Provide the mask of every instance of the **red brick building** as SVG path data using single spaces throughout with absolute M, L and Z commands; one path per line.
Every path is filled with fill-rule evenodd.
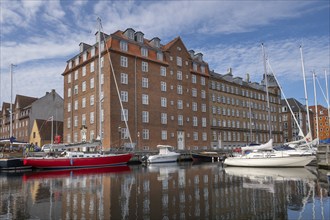
M 160 39 L 156 37 L 150 40 L 145 38 L 142 32 L 129 28 L 124 31 L 118 31 L 110 35 L 101 33 L 101 79 L 98 73 L 99 50 L 98 43 L 91 45 L 80 43 L 80 53 L 68 61 L 64 73 L 64 142 L 82 142 L 82 131 L 87 131 L 87 141 L 95 139 L 100 133 L 99 121 L 102 120 L 103 147 L 107 149 L 113 146 L 121 146 L 129 143 L 128 134 L 124 119 L 126 115 L 130 135 L 137 149 L 150 149 L 155 148 L 157 144 L 168 144 L 174 146 L 178 149 L 194 149 L 200 147 L 210 146 L 210 132 L 208 102 L 208 92 L 209 70 L 208 65 L 203 59 L 203 55 L 187 49 L 179 37 L 164 45 L 160 43 Z M 115 75 L 123 107 L 122 112 L 113 76 Z M 101 83 L 101 96 L 97 94 Z M 98 104 L 101 97 L 101 112 Z M 114 69 L 110 67 L 110 57 Z
M 314 114 L 313 115 L 313 120 L 310 121 L 314 124 L 313 135 L 313 139 L 317 137 L 317 128 L 319 132 L 319 140 L 325 140 L 330 138 L 330 134 L 329 127 L 330 129 L 329 123 L 328 112 L 327 108 L 326 108 L 321 105 L 317 105 L 317 113 L 316 110 L 316 106 L 311 106 L 310 109 Z M 317 126 L 317 122 L 316 117 L 318 117 L 318 128 Z

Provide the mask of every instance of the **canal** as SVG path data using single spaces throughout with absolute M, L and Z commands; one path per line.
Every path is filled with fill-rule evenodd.
M 330 219 L 330 203 L 329 182 L 326 170 L 319 170 L 314 167 L 300 168 L 245 168 L 223 167 L 221 163 L 210 163 L 194 164 L 190 162 L 179 163 L 148 165 L 135 165 L 116 167 L 80 170 L 30 171 L 12 173 L 6 172 L 0 172 L 0 219 L 127 219 L 225 219 Z

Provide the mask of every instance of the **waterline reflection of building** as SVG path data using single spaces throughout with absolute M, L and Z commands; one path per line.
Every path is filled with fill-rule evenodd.
M 15 195 L 22 194 L 16 202 L 23 207 L 11 214 L 17 219 L 28 218 L 51 219 L 181 219 L 268 219 L 272 218 L 281 219 L 288 219 L 290 210 L 297 211 L 305 218 L 309 218 L 308 205 L 314 198 L 319 199 L 321 195 L 326 198 L 328 188 L 320 190 L 314 172 L 310 172 L 312 178 L 301 176 L 295 177 L 290 179 L 281 174 L 273 174 L 269 171 L 267 176 L 259 170 L 255 176 L 253 172 L 243 171 L 244 175 L 237 175 L 227 172 L 227 168 L 223 168 L 217 163 L 208 163 L 194 165 L 190 163 L 175 163 L 144 166 L 130 166 L 121 171 L 92 170 L 88 173 L 78 173 L 71 171 L 63 173 L 51 172 L 42 175 L 38 172 L 27 173 L 18 180 L 24 180 L 23 184 L 13 184 L 15 180 L 10 178 L 2 183 L 1 190 L 8 189 Z M 8 202 L 2 194 L 0 216 L 7 212 L 4 208 L 8 206 Z M 329 200 L 324 200 L 324 207 L 330 204 Z M 320 213 L 316 211 L 315 219 L 320 218 Z M 267 187 L 259 187 L 262 183 L 266 183 Z M 292 173 L 287 169 L 285 173 Z

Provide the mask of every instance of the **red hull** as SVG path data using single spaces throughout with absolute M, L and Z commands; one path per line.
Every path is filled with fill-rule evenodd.
M 101 167 L 121 165 L 126 164 L 132 158 L 133 154 L 120 154 L 116 155 L 103 155 L 99 157 L 77 158 L 60 158 L 62 157 L 54 158 L 49 158 L 29 157 L 23 159 L 24 166 L 30 166 L 34 168 L 49 169 L 63 169 L 82 168 L 86 168 Z
M 120 166 L 114 166 L 110 167 L 94 168 L 74 169 L 57 170 L 49 171 L 50 170 L 44 171 L 40 171 L 36 172 L 26 173 L 22 176 L 24 181 L 38 179 L 62 178 L 63 178 L 75 176 L 94 175 L 99 175 L 113 173 L 117 173 L 115 174 L 122 173 L 126 173 L 131 171 L 129 167 L 130 166 L 124 165 Z

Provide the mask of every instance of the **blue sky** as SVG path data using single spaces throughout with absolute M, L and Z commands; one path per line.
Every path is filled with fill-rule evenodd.
M 0 104 L 10 101 L 10 72 L 9 67 L 11 63 L 17 65 L 14 69 L 14 96 L 18 94 L 36 97 L 41 97 L 48 91 L 55 89 L 63 97 L 63 78 L 61 74 L 65 69 L 66 61 L 78 53 L 80 41 L 90 44 L 95 44 L 95 33 L 97 29 L 97 17 L 101 18 L 104 32 L 108 34 L 131 27 L 137 31 L 142 31 L 148 39 L 159 36 L 161 43 L 166 44 L 174 38 L 180 36 L 188 49 L 203 53 L 205 61 L 209 63 L 210 69 L 222 74 L 226 73 L 228 68 L 233 68 L 233 75 L 245 78 L 248 72 L 253 82 L 260 82 L 264 71 L 263 66 L 261 43 L 264 43 L 268 58 L 272 68 L 287 98 L 293 97 L 304 104 L 304 88 L 299 46 L 303 45 L 303 52 L 308 93 L 309 105 L 314 105 L 314 97 L 312 75 L 314 70 L 318 79 L 316 85 L 318 103 L 327 106 L 323 93 L 326 93 L 325 78 L 325 70 L 329 75 L 330 49 L 329 36 L 330 4 L 328 0 L 240 1 L 117 1 L 82 1 L 32 0 L 18 1 L 0 0 L 1 41 Z

